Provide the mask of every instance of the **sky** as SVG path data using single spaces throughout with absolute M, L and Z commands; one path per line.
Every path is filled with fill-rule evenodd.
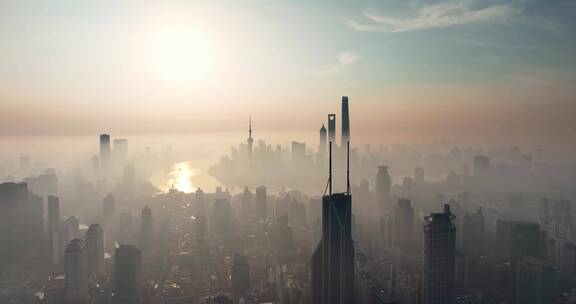
M 420 139 L 429 137 L 567 141 L 576 130 L 576 0 L 521 0 L 417 1 L 395 0 L 365 1 L 269 1 L 135 1 L 0 0 L 0 136 L 87 135 L 103 132 L 120 133 L 186 133 L 243 131 L 251 114 L 257 131 L 317 132 L 329 112 L 339 113 L 339 96 L 350 95 L 352 136 L 363 136 L 367 140 L 385 137 Z

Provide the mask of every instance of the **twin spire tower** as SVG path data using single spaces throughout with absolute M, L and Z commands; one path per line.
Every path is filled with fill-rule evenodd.
M 350 179 L 349 162 L 350 142 L 348 108 L 348 97 L 344 96 L 342 100 L 342 139 L 341 146 L 346 145 L 347 153 L 346 173 L 347 190 L 343 193 L 332 193 L 332 149 L 335 136 L 335 114 L 329 114 L 329 139 L 329 175 L 327 187 L 328 193 L 322 197 L 322 237 L 312 257 L 311 266 L 311 277 L 312 303 L 319 304 L 349 304 L 354 303 L 354 296 L 353 292 L 355 275 L 354 268 L 354 248 L 351 231 L 352 225 L 352 203 L 350 189 Z M 325 142 L 321 142 L 321 149 Z M 321 128 L 321 139 L 323 133 Z

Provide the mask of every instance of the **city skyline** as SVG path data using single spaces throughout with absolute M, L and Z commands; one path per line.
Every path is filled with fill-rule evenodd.
M 574 131 L 576 124 L 570 116 L 576 109 L 573 101 L 576 69 L 571 55 L 574 51 L 574 4 L 564 1 L 469 1 L 411 2 L 397 1 L 319 4 L 301 2 L 285 4 L 257 1 L 241 4 L 194 1 L 185 3 L 176 1 L 104 3 L 92 1 L 72 4 L 54 0 L 41 3 L 23 1 L 3 3 L 0 82 L 0 110 L 8 115 L 0 122 L 0 136 L 67 135 L 89 135 L 97 132 L 155 134 L 176 133 L 231 132 L 242 128 L 249 113 L 257 120 L 260 132 L 300 132 L 317 128 L 320 110 L 342 95 L 351 95 L 355 113 L 364 119 L 352 121 L 351 129 L 374 135 L 383 130 L 397 138 L 445 137 L 451 139 L 469 138 L 529 141 L 539 140 L 555 142 Z M 266 30 L 257 25 L 266 21 Z
M 576 101 L 576 0 L 363 0 L 352 2 L 235 0 L 82 0 L 0 0 L 0 303 L 47 304 L 576 304 Z

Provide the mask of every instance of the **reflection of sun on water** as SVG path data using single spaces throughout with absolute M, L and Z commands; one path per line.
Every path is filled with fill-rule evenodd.
M 197 174 L 196 170 L 193 170 L 188 162 L 182 162 L 174 164 L 170 173 L 170 177 L 169 186 L 171 188 L 173 187 L 178 190 L 183 192 L 188 193 L 192 192 L 194 188 L 190 179 Z

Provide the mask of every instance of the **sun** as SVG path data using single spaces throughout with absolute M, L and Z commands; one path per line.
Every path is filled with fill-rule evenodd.
M 218 68 L 220 49 L 216 44 L 213 35 L 209 34 L 206 28 L 200 25 L 190 24 L 179 22 L 174 22 L 155 26 L 142 35 L 140 46 L 143 62 L 149 72 L 160 81 L 168 85 L 185 86 L 203 84 L 211 80 L 215 75 Z

